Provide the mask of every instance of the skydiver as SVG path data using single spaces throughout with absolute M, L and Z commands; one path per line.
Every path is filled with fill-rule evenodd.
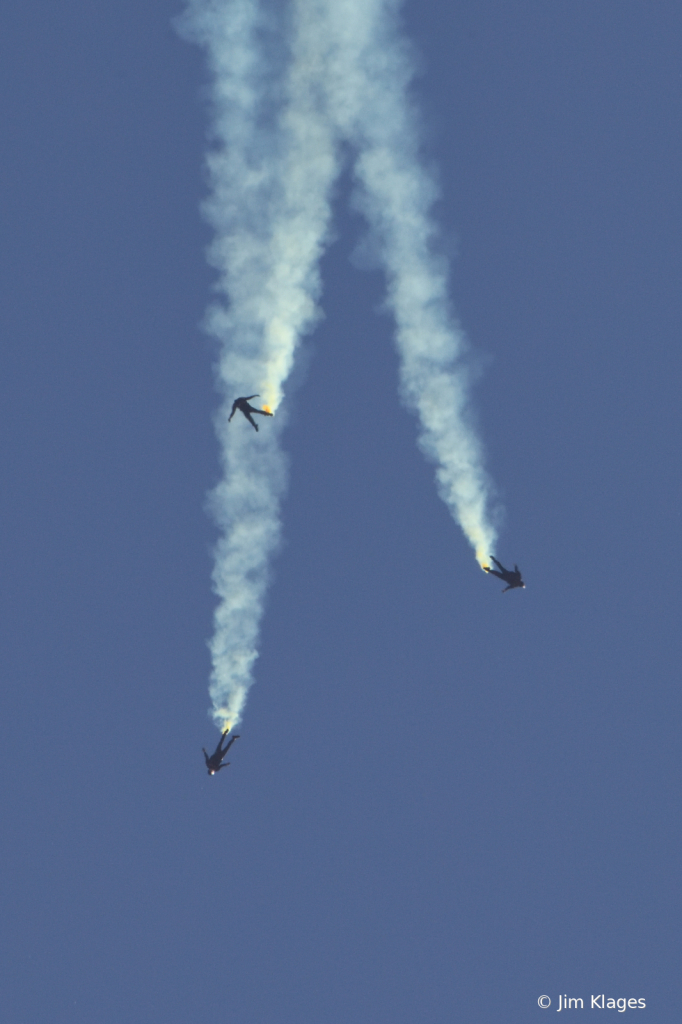
M 205 758 L 205 760 L 209 775 L 214 775 L 222 768 L 228 766 L 230 762 L 223 763 L 224 757 L 226 756 L 229 749 L 236 739 L 241 737 L 238 735 L 233 735 L 223 750 L 222 745 L 223 741 L 227 736 L 229 731 L 225 731 L 220 738 L 218 746 L 213 754 L 209 756 L 205 748 L 202 748 Z
M 500 571 L 498 571 L 487 566 L 483 566 L 485 571 L 498 577 L 508 584 L 503 590 L 503 593 L 510 589 L 521 588 L 525 588 L 525 584 L 521 577 L 521 573 L 517 565 L 514 566 L 514 571 L 508 570 L 503 567 L 500 562 L 491 556 L 491 560 L 493 561 Z
M 272 413 L 263 409 L 257 409 L 249 404 L 250 399 L 261 396 L 257 395 L 252 395 L 245 397 L 240 397 L 235 400 L 233 404 L 231 413 L 228 419 L 229 423 L 237 410 L 240 410 L 257 432 L 259 428 L 253 420 L 251 414 L 254 413 L 267 416 L 272 416 Z

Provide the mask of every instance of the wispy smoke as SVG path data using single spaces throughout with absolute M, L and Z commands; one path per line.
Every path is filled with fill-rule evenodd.
M 323 32 L 336 42 L 325 78 L 330 116 L 342 136 L 351 142 L 358 153 L 355 168 L 357 187 L 355 203 L 364 213 L 375 236 L 388 280 L 388 302 L 396 321 L 396 340 L 401 359 L 402 394 L 406 405 L 418 413 L 421 428 L 420 447 L 435 465 L 439 492 L 471 544 L 481 565 L 494 553 L 496 536 L 488 511 L 490 485 L 484 469 L 482 448 L 471 421 L 468 403 L 468 371 L 462 360 L 468 346 L 451 311 L 447 291 L 447 264 L 433 252 L 438 232 L 430 211 L 438 192 L 420 157 L 416 113 L 408 96 L 413 67 L 411 56 L 398 31 L 397 4 L 381 0 L 332 0 L 324 5 L 327 24 Z
M 180 26 L 181 33 L 206 47 L 212 76 L 212 147 L 208 160 L 212 192 L 204 209 L 216 233 L 209 257 L 219 274 L 217 289 L 223 298 L 208 313 L 207 326 L 220 343 L 219 380 L 225 399 L 216 421 L 223 454 L 223 479 L 213 495 L 213 508 L 223 534 L 217 548 L 214 583 L 220 602 L 216 611 L 211 688 L 215 722 L 223 729 L 238 722 L 252 677 L 270 559 L 280 536 L 279 500 L 286 482 L 286 464 L 279 443 L 283 416 L 268 422 L 258 435 L 244 422 L 226 423 L 233 398 L 258 391 L 274 413 L 279 408 L 300 337 L 315 324 L 320 287 L 318 265 L 329 229 L 331 189 L 339 173 L 338 147 L 345 141 L 355 150 L 356 199 L 375 235 L 387 274 L 389 304 L 395 318 L 404 401 L 420 416 L 422 449 L 434 463 L 440 492 L 483 564 L 494 549 L 495 533 L 486 512 L 488 487 L 479 443 L 469 420 L 463 338 L 448 306 L 446 265 L 434 254 L 435 225 L 430 212 L 437 190 L 420 161 L 416 118 L 408 98 L 412 61 L 397 32 L 396 4 L 387 0 L 292 0 L 288 7 L 270 7 L 255 0 L 192 0 Z
M 253 0 L 194 0 L 180 24 L 180 32 L 206 46 L 212 74 L 213 146 L 208 158 L 212 194 L 204 209 L 216 233 L 209 259 L 219 272 L 218 289 L 224 301 L 213 306 L 207 317 L 208 330 L 220 341 L 218 376 L 225 400 L 216 420 L 223 461 L 223 479 L 212 496 L 212 507 L 223 534 L 217 547 L 213 581 L 219 599 L 211 648 L 213 667 L 210 689 L 214 719 L 221 729 L 234 726 L 240 718 L 252 676 L 270 560 L 280 538 L 280 499 L 286 483 L 286 467 L 279 440 L 284 420 L 277 412 L 300 338 L 315 323 L 320 286 L 318 265 L 330 218 L 329 190 L 338 174 L 332 129 L 321 115 L 318 100 L 320 70 L 311 58 L 307 26 L 295 7 L 288 24 L 289 53 L 287 70 L 273 81 L 265 62 L 265 52 L 277 49 L 272 40 L 273 29 L 281 28 Z M 258 392 L 276 416 L 257 434 L 241 417 L 228 426 L 227 417 L 234 397 Z

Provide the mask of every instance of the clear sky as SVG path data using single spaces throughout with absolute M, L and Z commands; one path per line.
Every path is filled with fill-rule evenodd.
M 497 557 L 522 568 L 528 589 L 501 595 L 502 583 L 483 574 L 433 486 L 433 469 L 416 449 L 416 423 L 397 398 L 397 364 L 381 275 L 352 258 L 364 226 L 348 206 L 349 180 L 337 191 L 334 239 L 323 262 L 325 318 L 308 341 L 284 441 L 291 463 L 282 549 L 275 561 L 254 685 L 228 771 L 209 779 L 200 750 L 219 737 L 208 716 L 211 551 L 217 536 L 204 502 L 219 473 L 211 347 L 200 326 L 214 277 L 204 258 L 211 231 L 201 218 L 207 123 L 204 54 L 174 34 L 177 1 L 5 0 L 0 37 L 2 132 L 1 199 L 0 741 L 2 1020 L 16 1024 L 184 1024 L 206 1020 L 250 1024 L 521 1024 L 552 1019 L 560 997 L 608 997 L 646 999 L 628 1018 L 666 1024 L 679 1018 L 680 558 L 680 145 L 682 7 L 625 0 L 422 0 L 404 6 L 405 29 L 421 59 L 417 84 L 427 159 L 437 169 L 442 195 L 435 211 L 452 264 L 451 295 L 481 368 L 473 397 L 488 464 L 506 512 Z

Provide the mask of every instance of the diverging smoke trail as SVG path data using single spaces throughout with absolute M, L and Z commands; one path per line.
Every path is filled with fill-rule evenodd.
M 270 559 L 280 538 L 280 499 L 286 483 L 286 466 L 279 439 L 284 420 L 276 415 L 300 337 L 314 325 L 319 287 L 318 264 L 329 223 L 329 192 L 337 174 L 333 132 L 319 108 L 319 69 L 316 62 L 317 44 L 295 3 L 288 23 L 289 61 L 282 73 L 276 70 L 282 54 L 276 39 L 281 28 L 253 0 L 193 0 L 179 27 L 182 34 L 206 47 L 212 76 L 212 150 L 208 158 L 212 193 L 204 209 L 216 233 L 209 260 L 219 272 L 218 289 L 223 299 L 208 312 L 207 327 L 219 344 L 218 379 L 225 399 L 216 419 L 222 454 L 223 479 L 212 494 L 211 507 L 223 534 L 217 546 L 213 582 L 219 598 L 211 647 L 213 668 L 210 687 L 214 721 L 223 730 L 238 723 L 252 679 Z M 234 397 L 256 393 L 275 415 L 257 434 L 240 416 L 228 426 L 227 419 Z
M 397 3 L 386 0 L 325 0 L 324 33 L 335 40 L 333 59 L 327 63 L 326 80 L 329 115 L 341 136 L 349 140 L 357 151 L 355 203 L 366 215 L 381 256 L 388 280 L 388 304 L 395 318 L 397 346 L 400 354 L 402 393 L 405 403 L 418 414 L 421 429 L 419 443 L 426 456 L 436 464 L 438 490 L 475 551 L 479 564 L 484 566 L 495 549 L 496 532 L 488 513 L 490 486 L 484 467 L 482 448 L 471 420 L 465 338 L 450 309 L 447 291 L 447 264 L 433 252 L 438 232 L 430 211 L 437 194 L 435 183 L 420 161 L 417 116 L 408 96 L 414 61 L 398 32 Z
M 331 189 L 339 171 L 338 148 L 343 142 L 356 152 L 356 198 L 377 240 L 387 276 L 389 305 L 395 317 L 404 401 L 420 416 L 422 449 L 435 463 L 440 492 L 483 563 L 494 550 L 495 534 L 486 511 L 488 486 L 479 442 L 469 420 L 463 337 L 449 310 L 446 267 L 434 253 L 435 225 L 430 212 L 437 191 L 420 161 L 416 117 L 409 101 L 411 59 L 396 29 L 397 4 L 386 0 L 294 0 L 287 6 L 250 0 L 191 0 L 179 31 L 206 48 L 212 77 L 212 149 L 207 159 L 212 189 L 204 210 L 216 233 L 209 258 L 218 272 L 219 301 L 209 312 L 206 325 L 219 344 L 218 378 L 225 399 L 216 419 L 223 460 L 223 479 L 212 495 L 212 507 L 222 533 L 216 552 L 214 586 L 219 598 L 211 647 L 213 667 L 210 689 L 214 719 L 222 729 L 238 723 L 252 678 L 270 561 L 280 537 L 280 499 L 286 483 L 286 464 L 278 441 L 284 421 L 281 413 L 257 434 L 239 418 L 228 427 L 227 418 L 234 397 L 259 392 L 264 404 L 277 413 L 301 335 L 312 328 L 317 315 L 318 265 L 329 226 Z

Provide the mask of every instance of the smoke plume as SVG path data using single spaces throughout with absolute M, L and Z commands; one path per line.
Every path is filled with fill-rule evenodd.
M 219 342 L 218 380 L 224 400 L 216 419 L 223 460 L 223 479 L 212 495 L 212 508 L 221 530 L 213 578 L 219 600 L 211 646 L 213 669 L 210 688 L 215 722 L 224 730 L 238 723 L 252 678 L 270 562 L 280 538 L 280 499 L 286 483 L 286 464 L 279 440 L 285 419 L 280 408 L 300 338 L 316 325 L 320 289 L 319 262 L 329 233 L 332 189 L 341 169 L 340 146 L 354 153 L 355 205 L 363 211 L 382 256 L 400 360 L 403 401 L 419 416 L 421 449 L 435 465 L 439 492 L 483 564 L 494 551 L 495 533 L 487 511 L 489 490 L 480 443 L 470 420 L 464 338 L 449 306 L 446 264 L 436 253 L 438 234 L 431 210 L 437 191 L 420 155 L 417 114 L 409 96 L 413 62 L 398 30 L 398 4 L 387 0 L 292 0 L 287 6 L 251 0 L 192 0 L 179 25 L 181 33 L 206 48 L 211 76 L 210 195 L 204 210 L 216 234 L 208 258 L 217 271 L 219 300 L 207 313 L 207 329 Z M 226 423 L 233 398 L 257 392 L 275 415 L 258 434 L 245 422 Z

